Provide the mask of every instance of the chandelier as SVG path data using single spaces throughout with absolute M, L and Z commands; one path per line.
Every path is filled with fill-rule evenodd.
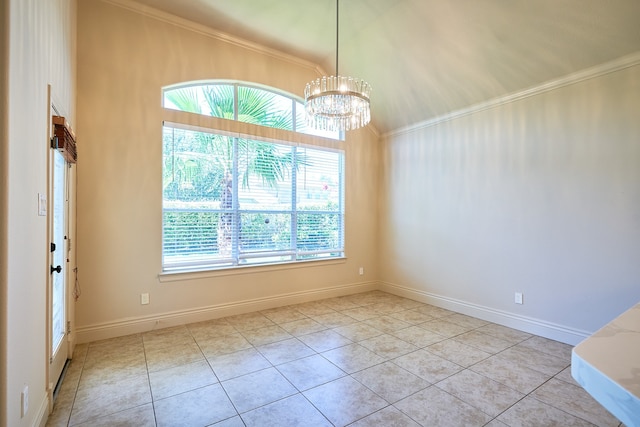
M 305 100 L 305 108 L 308 126 L 317 130 L 330 131 L 347 131 L 359 128 L 368 124 L 370 120 L 370 94 L 371 88 L 368 83 L 363 80 L 339 75 L 338 70 L 339 4 L 339 0 L 336 0 L 336 71 L 335 76 L 324 76 L 306 84 L 304 92 Z

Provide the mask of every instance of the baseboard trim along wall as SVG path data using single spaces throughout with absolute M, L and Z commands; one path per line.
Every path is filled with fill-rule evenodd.
M 540 336 L 568 344 L 575 345 L 592 334 L 589 332 L 570 328 L 560 325 L 483 306 L 410 288 L 387 282 L 380 282 L 380 290 L 396 295 L 401 296 L 467 315 Z
M 49 411 L 49 396 L 47 392 L 44 399 L 41 402 L 38 408 L 38 411 L 33 423 L 33 427 L 45 427 L 48 419 Z
M 192 309 L 124 319 L 116 321 L 79 327 L 76 331 L 76 344 L 89 342 L 122 336 L 191 323 L 198 322 L 273 308 L 328 298 L 375 290 L 379 289 L 378 282 L 370 281 L 306 291 L 278 295 Z

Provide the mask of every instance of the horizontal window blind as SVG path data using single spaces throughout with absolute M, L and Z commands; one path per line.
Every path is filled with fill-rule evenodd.
M 163 131 L 163 269 L 167 271 L 296 261 L 344 256 L 343 153 L 228 136 L 211 132 L 196 131 L 165 125 Z

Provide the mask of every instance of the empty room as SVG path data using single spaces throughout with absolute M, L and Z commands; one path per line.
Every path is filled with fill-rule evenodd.
M 640 426 L 640 52 L 640 3 L 636 0 L 535 0 L 531 1 L 297 0 L 5 0 L 1 5 L 0 133 L 0 264 L 0 427 L 8 426 Z

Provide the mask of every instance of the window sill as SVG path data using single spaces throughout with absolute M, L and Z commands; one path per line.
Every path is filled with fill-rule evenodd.
M 199 269 L 162 272 L 158 274 L 158 278 L 161 283 L 183 281 L 242 274 L 251 274 L 292 269 L 305 268 L 346 263 L 347 257 L 318 260 L 298 261 L 266 265 L 255 265 L 227 267 L 217 269 L 197 270 Z

